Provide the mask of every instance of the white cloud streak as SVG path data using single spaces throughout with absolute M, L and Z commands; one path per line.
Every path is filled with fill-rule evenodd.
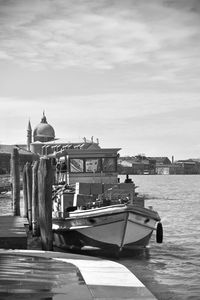
M 176 10 L 173 5 L 165 6 L 166 1 L 152 1 L 148 3 L 141 1 L 123 1 L 123 4 L 118 1 L 65 1 L 59 0 L 55 1 L 25 0 L 1 2 L 1 49 L 0 58 L 12 60 L 20 64 L 34 68 L 65 68 L 69 66 L 110 69 L 118 65 L 126 65 L 144 63 L 157 66 L 161 72 L 161 68 L 177 70 L 188 67 L 187 56 L 197 54 L 192 45 L 196 45 L 199 50 L 200 44 L 195 39 L 199 34 L 198 29 L 198 16 L 186 10 Z M 187 47 L 187 52 L 183 49 L 192 42 L 191 47 Z

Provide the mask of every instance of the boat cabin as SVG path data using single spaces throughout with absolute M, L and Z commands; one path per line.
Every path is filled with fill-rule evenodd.
M 54 179 L 55 195 L 53 203 L 55 215 L 55 217 L 67 217 L 69 212 L 77 209 L 82 210 L 109 205 L 124 203 L 127 201 L 133 203 L 136 197 L 135 190 L 136 187 L 134 183 L 126 179 L 125 183 L 119 183 L 118 176 L 117 164 L 120 148 L 100 148 L 98 144 L 93 143 L 71 144 L 65 144 L 58 146 L 51 145 L 48 142 L 43 148 L 43 155 L 52 158 L 54 162 L 54 168 L 55 174 Z
M 63 149 L 50 155 L 55 158 L 55 162 L 56 166 L 55 169 L 56 183 L 66 183 L 69 185 L 73 185 L 77 182 L 86 183 L 96 183 L 115 184 L 118 182 L 117 161 L 118 156 L 119 148 L 105 148 L 103 149 Z

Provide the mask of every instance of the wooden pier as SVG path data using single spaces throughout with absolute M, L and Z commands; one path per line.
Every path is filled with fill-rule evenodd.
M 25 218 L 17 216 L 0 216 L 0 248 L 7 249 L 27 249 L 27 234 L 25 228 L 25 224 L 28 224 L 28 220 Z
M 32 166 L 28 161 L 23 170 L 23 198 L 22 196 L 20 182 L 19 157 L 18 149 L 14 148 L 11 157 L 11 187 L 12 207 L 13 209 L 12 216 L 0 216 L 0 248 L 5 249 L 29 249 L 30 241 L 30 235 L 33 239 L 41 238 L 42 249 L 52 251 L 53 247 L 52 220 L 52 182 L 53 178 L 52 171 L 52 164 L 50 159 L 45 158 L 41 158 L 33 163 Z
M 12 190 L 11 195 L 12 199 L 13 215 L 9 216 L 5 215 L 0 216 L 0 248 L 7 249 L 27 249 L 27 234 L 25 226 L 28 222 L 28 221 L 25 215 L 22 217 L 20 213 L 20 181 L 19 160 L 19 156 L 18 149 L 14 147 L 11 157 L 11 182 Z

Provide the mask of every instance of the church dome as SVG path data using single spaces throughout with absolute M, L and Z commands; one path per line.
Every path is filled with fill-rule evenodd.
M 52 126 L 49 123 L 48 125 L 46 117 L 43 112 L 43 116 L 40 123 L 35 128 L 33 133 L 34 141 L 47 142 L 52 140 L 55 139 L 55 132 Z

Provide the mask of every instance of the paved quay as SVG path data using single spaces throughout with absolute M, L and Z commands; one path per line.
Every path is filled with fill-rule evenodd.
M 140 280 L 124 266 L 119 263 L 94 257 L 60 252 L 52 252 L 37 250 L 6 250 L 0 249 L 0 300 L 7 299 L 11 300 L 18 299 L 22 300 L 29 299 L 37 300 L 42 299 L 61 300 L 66 299 L 74 300 L 84 299 L 133 299 L 137 300 L 142 299 L 151 300 L 156 299 L 150 291 L 144 286 Z

